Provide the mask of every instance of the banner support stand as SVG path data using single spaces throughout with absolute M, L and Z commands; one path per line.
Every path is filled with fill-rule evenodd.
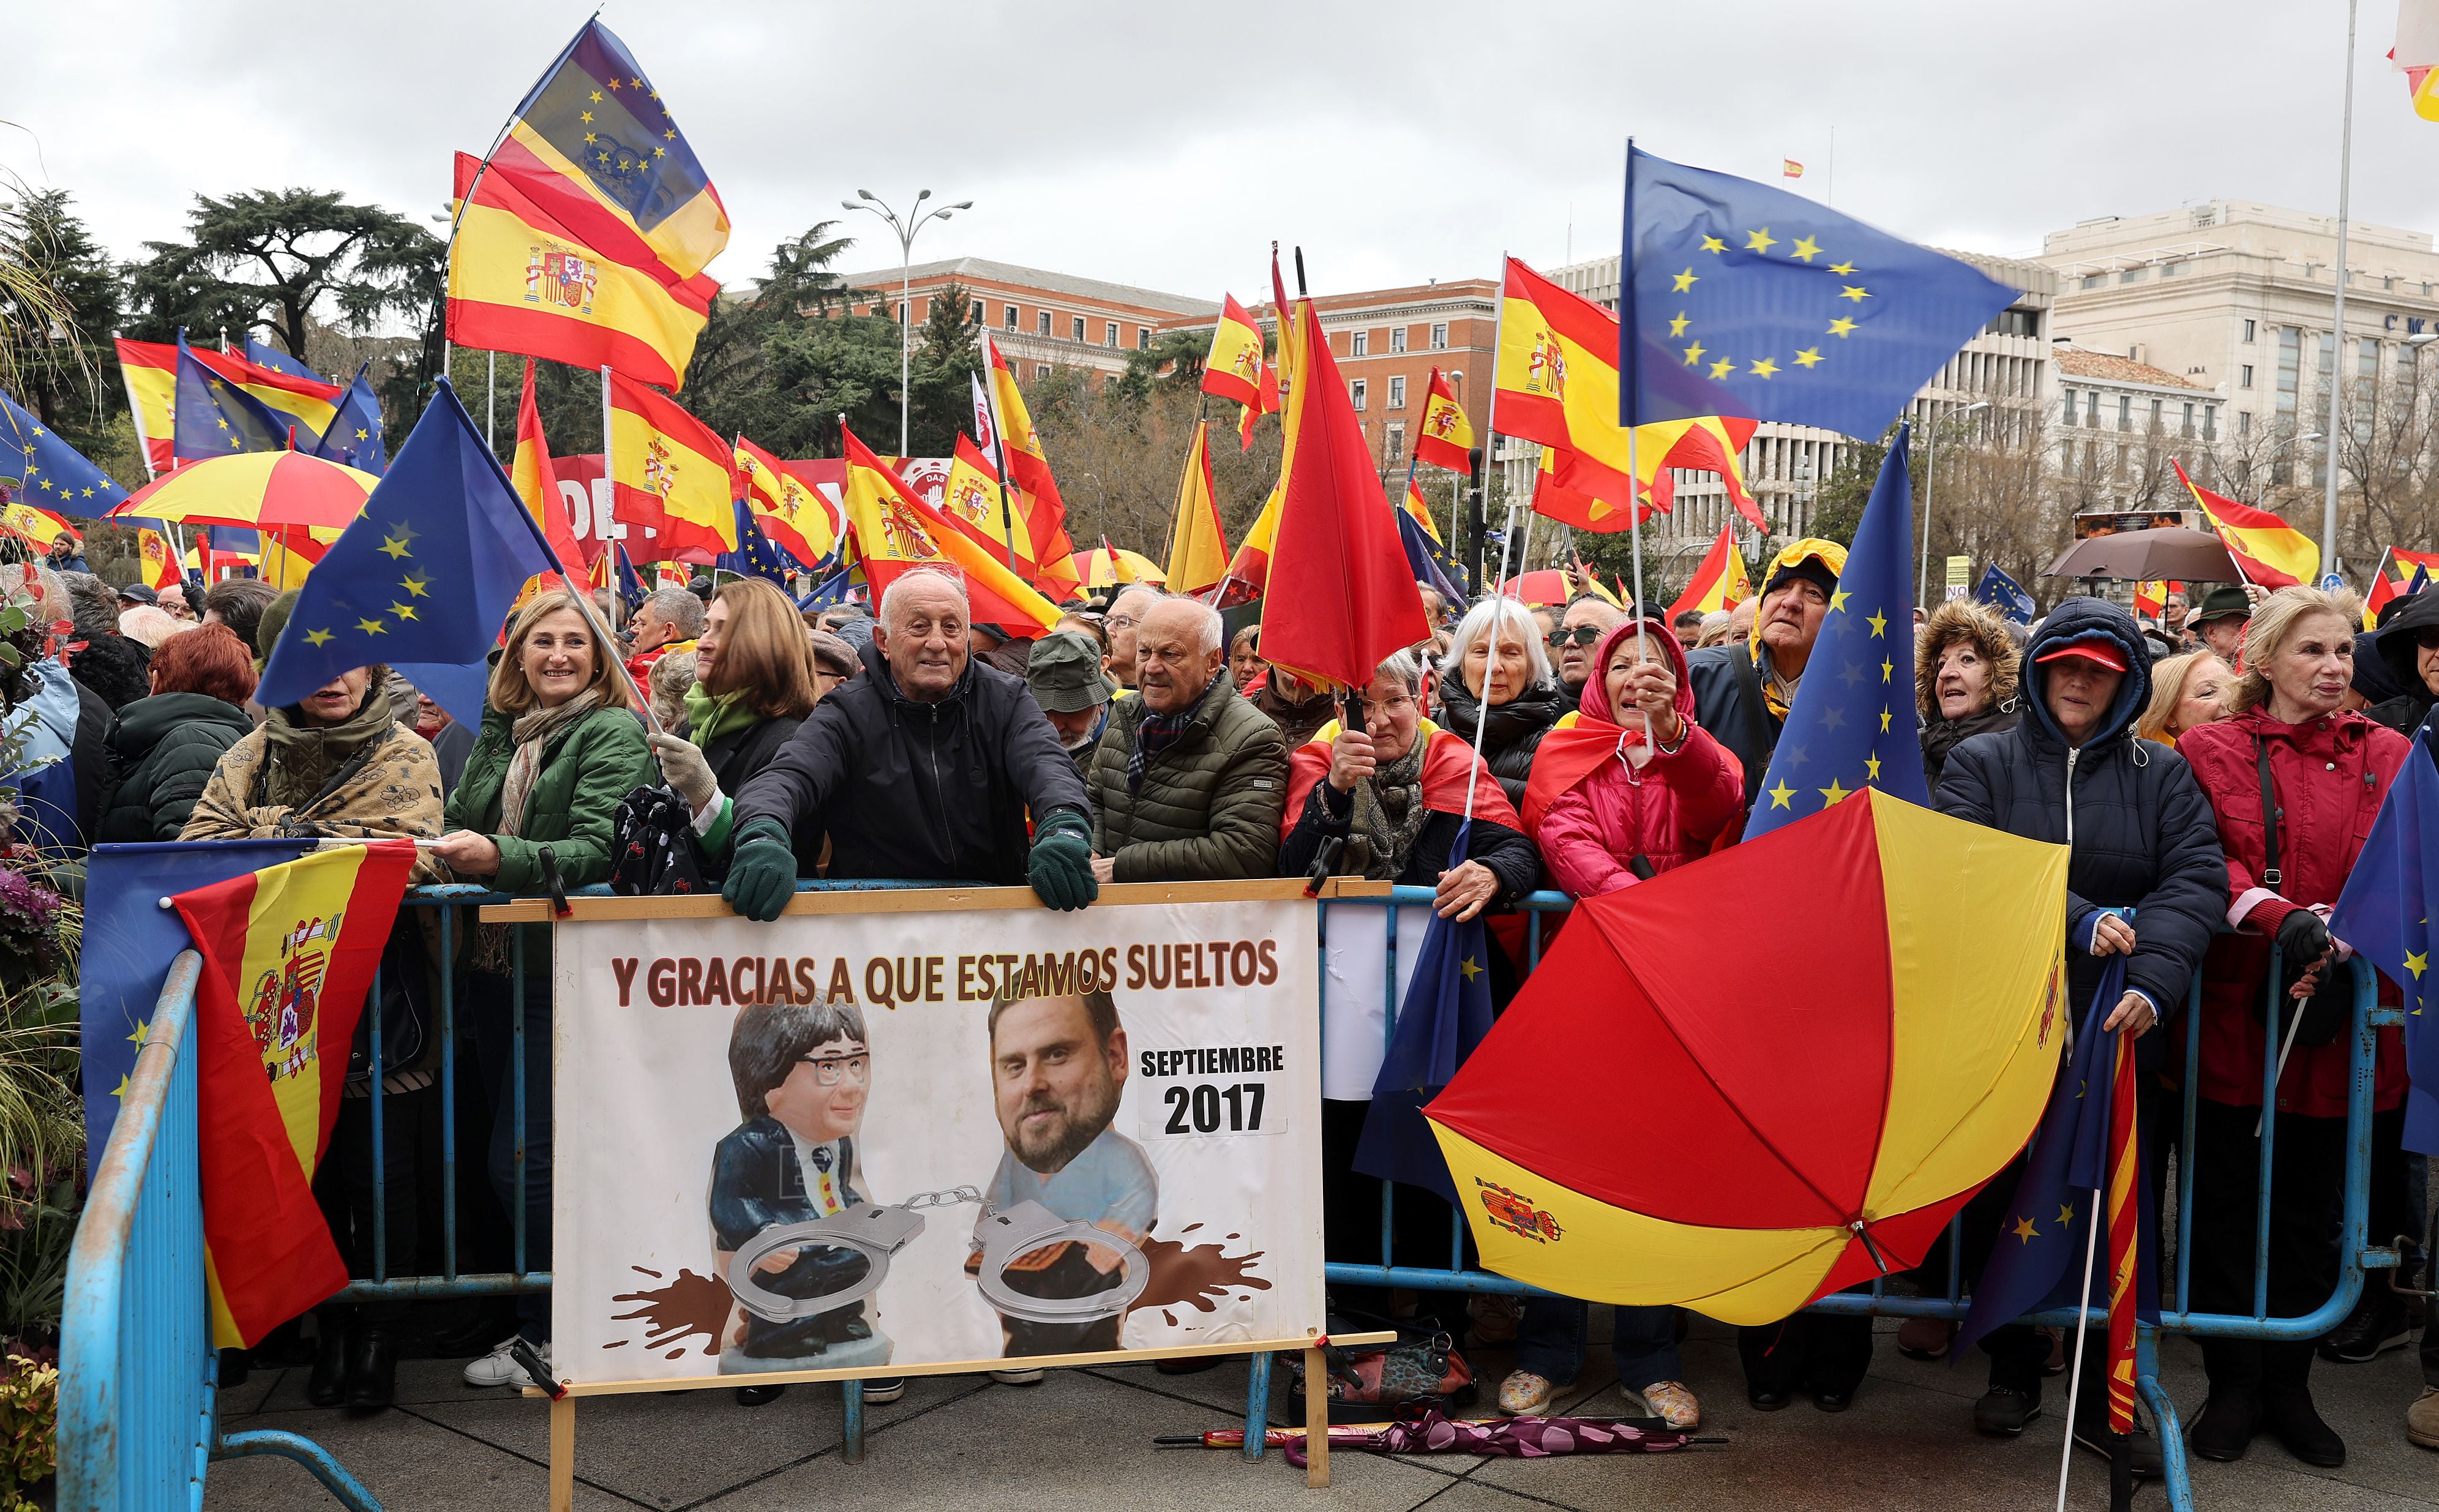
M 1315 1341 L 1316 1346 L 1304 1350 L 1305 1375 L 1307 1480 L 1308 1487 L 1326 1487 L 1329 1484 L 1329 1427 L 1327 1388 L 1328 1371 L 1322 1341 Z
M 572 1395 L 563 1395 L 550 1402 L 548 1493 L 550 1512 L 573 1512 L 575 1420 L 576 1399 Z

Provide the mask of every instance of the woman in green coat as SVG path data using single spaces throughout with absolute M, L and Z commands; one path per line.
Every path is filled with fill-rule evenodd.
M 540 594 L 516 616 L 490 679 L 482 727 L 444 812 L 449 828 L 436 853 L 463 880 L 526 894 L 545 887 L 542 851 L 550 850 L 562 886 L 572 888 L 607 881 L 615 811 L 627 794 L 660 778 L 620 681 L 614 649 L 600 645 L 569 594 Z M 489 1173 L 504 1209 L 516 1203 L 513 926 L 477 926 L 467 996 L 481 1071 L 492 1113 Z M 524 958 L 525 1211 L 525 1266 L 536 1270 L 549 1264 L 551 1228 L 551 977 L 547 944 L 529 937 Z M 467 1366 L 464 1379 L 473 1387 L 530 1384 L 508 1352 L 513 1337 Z M 519 1296 L 519 1334 L 548 1358 L 548 1298 Z

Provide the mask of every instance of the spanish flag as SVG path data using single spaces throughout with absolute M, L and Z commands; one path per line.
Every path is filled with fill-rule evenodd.
M 2379 614 L 2388 604 L 2409 591 L 2417 570 L 2439 579 L 2439 553 L 2424 553 L 2390 548 L 2375 575 L 2364 602 L 2363 623 L 2366 631 L 2377 628 Z
M 1408 489 L 1400 506 L 1436 547 L 1444 548 L 1445 543 L 1437 527 L 1428 502 L 1422 494 L 1419 480 L 1410 477 Z
M 494 162 L 507 161 L 510 153 L 557 177 L 626 228 L 680 279 L 692 279 L 726 246 L 731 225 L 719 196 L 659 94 L 621 41 L 596 19 L 588 22 L 521 104 Z
M 342 846 L 177 895 L 171 898 L 204 959 L 194 1020 L 199 1097 L 210 1112 L 202 1125 L 200 1165 L 210 1312 L 219 1347 L 246 1346 L 347 1285 L 348 1276 L 312 1192 L 312 1177 L 334 1126 L 357 1023 L 417 853 L 411 840 L 396 839 Z
M 1279 405 L 1276 371 L 1264 357 L 1264 338 L 1261 329 L 1232 295 L 1223 295 L 1223 311 L 1214 329 L 1212 346 L 1205 361 L 1201 391 L 1236 401 L 1240 407 L 1240 449 L 1249 449 L 1254 421 L 1260 414 L 1276 412 Z
M 2139 616 L 2147 616 L 2156 619 L 2164 613 L 2164 598 L 2170 592 L 2182 592 L 2182 583 L 2177 580 L 2145 580 L 2137 582 L 2133 591 L 2133 611 Z
M 678 389 L 720 285 L 708 275 L 679 278 L 631 228 L 563 180 L 542 172 L 521 172 L 504 149 L 488 169 L 469 153 L 456 154 L 455 200 L 462 205 L 448 271 L 446 321 L 450 342 L 476 349 L 520 353 L 590 368 L 606 365 L 645 382 Z
M 876 604 L 892 580 L 913 567 L 928 564 L 961 578 L 974 621 L 1007 626 L 1023 634 L 1047 632 L 1061 615 L 1059 609 L 1006 567 L 1003 560 L 909 491 L 903 483 L 841 422 L 843 452 L 846 463 L 846 517 Z
M 294 425 L 309 451 L 331 425 L 347 389 L 315 379 L 281 373 L 235 355 L 189 346 L 193 358 L 219 379 L 264 404 L 281 420 Z M 144 450 L 149 471 L 158 475 L 174 466 L 175 417 L 179 344 L 117 340 L 114 342 L 139 441 Z
M 1043 566 L 1045 589 L 1061 594 L 1072 592 L 1077 584 L 1067 577 L 1064 565 L 1076 549 L 1065 525 L 1063 502 L 1012 369 L 989 334 L 984 331 L 981 340 L 989 373 L 994 426 L 1006 465 L 1007 481 L 1021 492 L 1033 546 L 1032 559 Z
M 1004 489 L 996 471 L 970 438 L 959 435 L 941 497 L 939 512 L 960 530 L 996 555 L 1021 578 L 1031 583 L 1041 576 L 1034 560 L 1024 513 L 1009 491 Z
M 62 537 L 75 541 L 81 539 L 64 518 L 46 509 L 21 502 L 0 500 L 0 530 L 17 534 L 45 551 L 55 542 Z
M 1632 461 L 1642 488 L 1629 487 L 1629 431 L 1618 425 L 1617 316 L 1551 282 L 1513 258 L 1506 264 L 1496 368 L 1499 428 L 1503 433 L 1565 450 L 1574 456 L 1558 481 L 1571 491 L 1610 504 L 1614 523 L 1584 528 L 1625 529 L 1624 504 L 1631 496 L 1649 495 L 1665 468 L 1717 471 L 1726 483 L 1731 502 L 1757 529 L 1771 529 L 1745 488 L 1736 459 L 1758 425 L 1753 418 L 1707 417 L 1647 424 L 1634 431 Z M 1649 507 L 1665 509 L 1666 502 L 1653 496 Z
M 2319 575 L 2320 555 L 2317 543 L 2276 514 L 2243 504 L 2195 485 L 2178 461 L 2172 457 L 2172 467 L 2227 548 L 2248 583 L 2269 588 L 2312 583 Z
M 1228 575 L 1229 556 L 1214 490 L 1206 421 L 1198 420 L 1183 470 L 1166 574 L 1166 586 L 1171 593 L 1199 594 L 1221 583 Z
M 727 553 L 738 549 L 734 503 L 739 491 L 732 447 L 670 399 L 614 372 L 607 375 L 611 389 L 610 472 L 614 482 L 614 506 L 620 520 L 648 525 L 656 531 L 660 560 L 675 560 L 675 553 L 694 547 Z
M 576 541 L 540 419 L 536 397 L 534 359 L 525 359 L 515 444 L 509 473 L 512 488 L 527 511 L 538 521 L 569 582 L 589 580 L 581 548 Z
M 1665 619 L 1672 626 L 1685 613 L 1706 613 L 1732 609 L 1752 596 L 1752 587 L 1741 554 L 1734 540 L 1733 525 L 1725 525 L 1700 563 L 1682 595 L 1669 607 Z
M 787 470 L 786 463 L 741 436 L 735 444 L 735 463 L 745 484 L 747 504 L 767 536 L 809 571 L 828 557 L 837 547 L 839 529 L 829 504 L 812 487 Z
M 1462 473 L 1469 472 L 1471 465 L 1469 454 L 1475 444 L 1473 428 L 1452 394 L 1444 373 L 1435 365 L 1431 370 L 1414 454 L 1419 461 Z
M 1383 657 L 1430 636 L 1431 629 L 1368 444 L 1309 300 L 1298 306 L 1294 365 L 1299 377 L 1289 396 L 1284 427 L 1292 443 L 1283 479 L 1264 621 L 1263 656 L 1316 686 L 1361 688 Z
M 139 526 L 137 533 L 139 555 L 143 564 L 141 580 L 157 590 L 169 589 L 181 580 L 180 565 L 169 542 L 159 530 Z

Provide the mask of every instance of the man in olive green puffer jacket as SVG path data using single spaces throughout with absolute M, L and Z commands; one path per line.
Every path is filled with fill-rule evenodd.
M 1276 724 L 1238 695 L 1225 673 L 1221 621 L 1215 610 L 1185 598 L 1155 604 L 1138 627 L 1135 677 L 1141 697 L 1117 701 L 1092 763 L 1090 784 L 1096 819 L 1095 875 L 1103 881 L 1171 881 L 1267 878 L 1273 873 L 1289 773 L 1285 741 Z

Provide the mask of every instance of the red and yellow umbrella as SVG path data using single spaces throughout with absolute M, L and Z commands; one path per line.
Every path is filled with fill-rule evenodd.
M 2064 849 L 1951 819 L 1867 789 L 1816 815 L 1616 894 L 1582 902 L 1508 1011 L 1427 1111 L 1487 1267 L 1561 1294 L 1617 1304 L 1683 1306 L 1735 1325 L 1772 1322 L 1832 1291 L 1915 1264 L 1951 1216 L 2024 1146 L 2047 1103 L 2063 1036 Z
M 1105 545 L 1075 553 L 1068 559 L 1073 572 L 1083 587 L 1090 589 L 1106 588 L 1139 582 L 1158 585 L 1166 582 L 1165 569 L 1134 551 Z
M 374 474 L 294 452 L 263 452 L 224 456 L 182 465 L 133 494 L 111 511 L 111 516 L 138 516 L 183 523 L 246 526 L 268 530 L 306 529 L 322 544 L 332 541 L 361 512 L 365 501 L 380 480 Z

